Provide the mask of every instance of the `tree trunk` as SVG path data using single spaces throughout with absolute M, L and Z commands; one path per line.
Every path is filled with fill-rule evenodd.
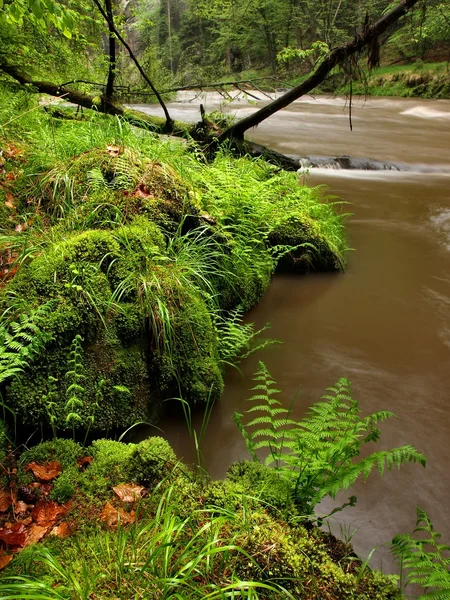
M 114 92 L 114 84 L 116 68 L 116 40 L 114 32 L 114 20 L 112 6 L 112 0 L 105 0 L 105 4 L 109 34 L 109 68 L 105 94 L 107 99 L 112 100 Z
M 303 83 L 289 91 L 279 98 L 230 127 L 220 136 L 219 141 L 223 141 L 230 138 L 243 139 L 244 133 L 249 129 L 256 126 L 266 119 L 302 96 L 310 92 L 322 82 L 335 66 L 344 62 L 345 59 L 360 52 L 364 47 L 376 42 L 379 36 L 390 26 L 407 13 L 419 0 L 403 0 L 400 4 L 384 16 L 372 26 L 365 26 L 360 34 L 355 37 L 353 41 L 336 48 L 328 53 L 325 58 L 311 76 L 306 79 Z
M 143 78 L 153 91 L 161 106 L 165 115 L 167 130 L 171 130 L 174 124 L 170 116 L 167 108 L 160 94 L 146 74 L 137 59 L 130 47 L 118 31 L 113 22 L 112 23 L 108 22 L 108 17 L 99 0 L 93 0 L 94 4 L 96 5 L 103 17 L 112 27 L 114 34 L 126 49 L 129 55 Z

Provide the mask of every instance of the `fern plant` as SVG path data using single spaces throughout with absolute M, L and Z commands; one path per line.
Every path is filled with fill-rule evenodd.
M 242 323 L 244 312 L 240 306 L 230 311 L 226 317 L 216 314 L 216 326 L 218 334 L 218 346 L 219 356 L 221 363 L 234 366 L 256 351 L 261 350 L 273 344 L 280 343 L 276 340 L 270 339 L 261 339 L 260 335 L 270 327 L 269 323 L 256 331 L 253 323 Z
M 422 533 L 421 539 L 414 539 L 412 534 L 399 534 L 393 540 L 391 546 L 394 555 L 403 569 L 407 569 L 406 584 L 418 584 L 424 588 L 425 593 L 420 596 L 420 600 L 450 600 L 450 546 L 440 543 L 441 534 L 435 531 L 432 523 L 427 513 L 417 507 L 417 519 L 416 528 L 413 533 Z
M 0 326 L 0 384 L 20 374 L 29 364 L 44 346 L 51 339 L 51 335 L 42 330 L 40 325 L 43 321 L 51 309 L 53 303 L 49 302 L 28 314 L 22 313 L 17 321 L 3 322 Z
M 253 389 L 256 393 L 248 400 L 254 404 L 247 413 L 255 416 L 246 425 L 242 414 L 236 413 L 234 417 L 244 437 L 247 448 L 254 460 L 260 460 L 258 451 L 265 452 L 264 462 L 280 471 L 283 476 L 291 481 L 295 500 L 302 511 L 312 514 L 315 506 L 326 496 L 334 498 L 339 491 L 349 489 L 361 475 L 366 479 L 375 467 L 382 475 L 386 467 L 390 470 L 395 466 L 399 467 L 406 462 L 415 462 L 425 466 L 426 458 L 411 445 L 375 452 L 364 458 L 360 458 L 361 449 L 365 445 L 379 440 L 381 434 L 377 424 L 393 416 L 389 411 L 381 411 L 362 418 L 358 401 L 352 398 L 349 381 L 341 379 L 322 397 L 322 401 L 313 405 L 306 417 L 299 421 L 294 420 L 291 415 L 292 404 L 288 409 L 275 397 L 280 391 L 274 387 L 275 383 L 266 366 L 260 362 L 255 378 L 257 384 Z M 350 504 L 355 503 L 352 497 Z
M 73 340 L 71 346 L 68 363 L 68 369 L 65 375 L 69 384 L 66 392 L 67 396 L 67 400 L 65 406 L 67 413 L 65 420 L 67 424 L 71 424 L 73 437 L 75 440 L 75 424 L 82 422 L 82 418 L 78 411 L 84 406 L 82 398 L 86 391 L 82 383 L 85 378 L 84 371 L 84 366 L 82 360 L 82 353 L 83 351 L 81 343 L 83 341 L 81 336 L 78 333 Z

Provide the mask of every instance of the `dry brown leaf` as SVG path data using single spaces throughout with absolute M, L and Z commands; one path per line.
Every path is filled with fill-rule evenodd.
M 109 155 L 114 156 L 119 156 L 123 151 L 121 147 L 119 146 L 108 145 L 106 148 L 106 151 Z
M 24 525 L 21 523 L 15 523 L 7 527 L 0 529 L 0 538 L 3 542 L 9 546 L 14 547 L 23 547 L 26 539 L 26 534 Z
M 54 461 L 49 463 L 43 464 L 32 462 L 26 467 L 25 471 L 31 470 L 36 478 L 45 481 L 50 481 L 57 477 L 61 473 L 62 469 L 61 465 L 58 461 Z
M 14 555 L 10 555 L 6 554 L 3 550 L 0 550 L 0 570 L 2 569 L 12 560 L 13 556 Z
M 67 505 L 60 505 L 52 501 L 41 500 L 34 506 L 32 513 L 33 520 L 39 525 L 48 527 L 54 524 L 58 519 L 58 518 L 66 513 L 68 509 Z
M 7 206 L 9 208 L 14 209 L 15 207 L 14 203 L 14 199 L 13 195 L 9 192 L 7 192 L 5 196 L 6 197 L 5 206 Z
M 118 509 L 114 507 L 108 502 L 107 502 L 101 513 L 101 520 L 106 523 L 110 527 L 118 526 L 119 521 L 121 525 L 125 525 L 134 523 L 135 519 L 135 512 L 128 513 L 120 508 Z
M 13 158 L 18 155 L 22 154 L 22 150 L 21 150 L 16 146 L 12 144 L 8 144 L 4 151 L 5 155 L 9 158 Z
M 49 526 L 41 526 L 33 523 L 27 531 L 26 534 L 26 541 L 25 539 L 24 547 L 37 542 L 44 537 L 47 532 L 50 528 Z
M 143 183 L 141 183 L 133 194 L 133 197 L 140 198 L 151 198 L 154 196 L 153 195 L 146 185 Z
M 88 467 L 87 466 L 93 462 L 93 460 L 94 460 L 92 456 L 83 456 L 85 457 L 78 458 L 77 460 L 78 468 L 81 470 L 83 470 Z
M 19 502 L 14 503 L 14 509 L 15 513 L 22 514 L 27 512 L 28 510 L 33 508 L 33 506 L 22 501 L 17 501 Z
M 146 489 L 142 486 L 131 484 L 122 484 L 117 486 L 113 487 L 113 489 L 117 496 L 124 502 L 134 502 L 142 497 L 142 492 Z
M 0 512 L 6 512 L 11 505 L 12 505 L 13 501 L 11 493 L 11 490 L 4 489 L 0 489 Z
M 52 532 L 51 530 L 51 535 L 53 535 L 60 538 L 64 538 L 68 537 L 73 534 L 72 533 L 72 528 L 71 526 L 68 522 L 64 521 L 58 525 L 53 527 Z
M 29 487 L 34 488 L 37 492 L 39 497 L 45 496 L 44 497 L 48 496 L 53 487 L 54 486 L 50 483 L 32 482 Z

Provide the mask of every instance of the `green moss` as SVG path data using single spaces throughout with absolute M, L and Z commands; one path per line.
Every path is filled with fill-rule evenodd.
M 100 439 L 95 441 L 89 449 L 89 453 L 93 456 L 94 460 L 86 470 L 86 478 L 92 481 L 94 486 L 98 480 L 107 480 L 109 487 L 130 481 L 130 475 L 131 458 L 136 444 L 125 444 L 110 440 Z
M 54 481 L 52 489 L 50 493 L 50 498 L 54 501 L 63 504 L 72 499 L 76 492 L 80 479 L 80 473 L 77 466 L 67 467 Z
M 134 446 L 130 456 L 130 476 L 136 481 L 151 488 L 166 478 L 174 475 L 174 470 L 178 462 L 175 453 L 167 441 L 160 437 L 150 437 Z
M 279 221 L 269 235 L 268 240 L 271 247 L 282 246 L 289 246 L 293 249 L 282 255 L 278 263 L 278 269 L 296 272 L 303 272 L 311 270 L 329 271 L 342 268 L 342 263 L 333 251 L 326 237 L 321 231 L 320 223 L 305 215 L 289 215 L 284 219 Z
M 77 443 L 70 439 L 57 438 L 56 439 L 43 442 L 32 448 L 23 452 L 20 459 L 20 464 L 24 466 L 34 461 L 40 463 L 44 463 L 53 461 L 57 461 L 62 464 L 63 469 L 69 468 L 76 464 L 77 459 L 85 455 L 85 450 Z
M 260 498 L 267 510 L 284 514 L 288 514 L 293 517 L 297 512 L 293 500 L 292 489 L 291 484 L 282 478 L 278 472 L 255 461 L 243 461 L 231 465 L 227 472 L 227 477 L 230 481 L 238 483 L 244 488 L 246 494 L 250 494 L 258 498 Z
M 180 392 L 184 399 L 192 404 L 200 404 L 216 400 L 223 391 L 223 379 L 219 364 L 216 332 L 206 304 L 199 294 L 194 289 L 183 287 L 180 282 L 179 274 L 169 269 L 161 272 L 157 283 L 162 287 L 164 303 L 152 294 L 148 299 L 151 309 L 149 316 L 151 322 L 153 343 L 156 347 L 153 369 L 156 373 L 162 395 L 166 398 L 180 397 Z

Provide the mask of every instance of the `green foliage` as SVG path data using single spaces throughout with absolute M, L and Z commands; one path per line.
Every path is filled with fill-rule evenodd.
M 234 365 L 247 357 L 254 352 L 261 350 L 277 342 L 274 340 L 260 338 L 261 334 L 271 326 L 267 323 L 263 328 L 255 331 L 253 323 L 242 323 L 243 315 L 243 311 L 241 307 L 237 307 L 229 312 L 226 317 L 218 316 L 216 326 L 218 331 L 219 339 L 218 351 L 221 363 Z
M 286 408 L 275 396 L 280 392 L 274 386 L 275 382 L 264 364 L 260 363 L 255 379 L 257 383 L 253 389 L 256 393 L 248 400 L 254 405 L 247 411 L 253 418 L 244 426 L 242 414 L 235 414 L 235 419 L 244 437 L 247 448 L 254 460 L 259 460 L 257 452 L 261 450 L 266 451 L 265 464 L 274 466 L 293 486 L 294 498 L 301 511 L 311 514 L 318 502 L 328 495 L 334 498 L 338 492 L 349 488 L 361 475 L 365 480 L 375 467 L 382 476 L 386 467 L 390 470 L 407 462 L 415 462 L 425 466 L 426 458 L 412 446 L 404 446 L 385 451 L 378 451 L 361 458 L 361 450 L 365 445 L 379 440 L 381 432 L 377 425 L 393 415 L 384 410 L 362 418 L 358 401 L 351 397 L 350 384 L 346 379 L 340 379 L 319 402 L 312 406 L 307 416 L 299 422 L 291 418 L 291 409 Z M 355 502 L 351 497 L 350 504 Z
M 402 569 L 407 569 L 406 583 L 418 584 L 424 589 L 425 593 L 421 595 L 419 599 L 442 600 L 450 599 L 450 560 L 449 556 L 450 546 L 440 543 L 441 534 L 435 531 L 432 523 L 428 515 L 418 507 L 417 512 L 417 524 L 413 534 L 404 534 L 398 535 L 393 539 L 391 548 Z M 419 533 L 419 538 L 412 536 Z
M 111 440 L 104 439 L 100 439 L 94 441 L 90 450 L 94 458 L 94 460 L 87 470 L 87 477 L 93 481 L 94 486 L 97 480 L 107 478 L 110 486 L 126 482 L 130 475 L 130 460 L 135 447 L 135 444 L 125 444 Z

